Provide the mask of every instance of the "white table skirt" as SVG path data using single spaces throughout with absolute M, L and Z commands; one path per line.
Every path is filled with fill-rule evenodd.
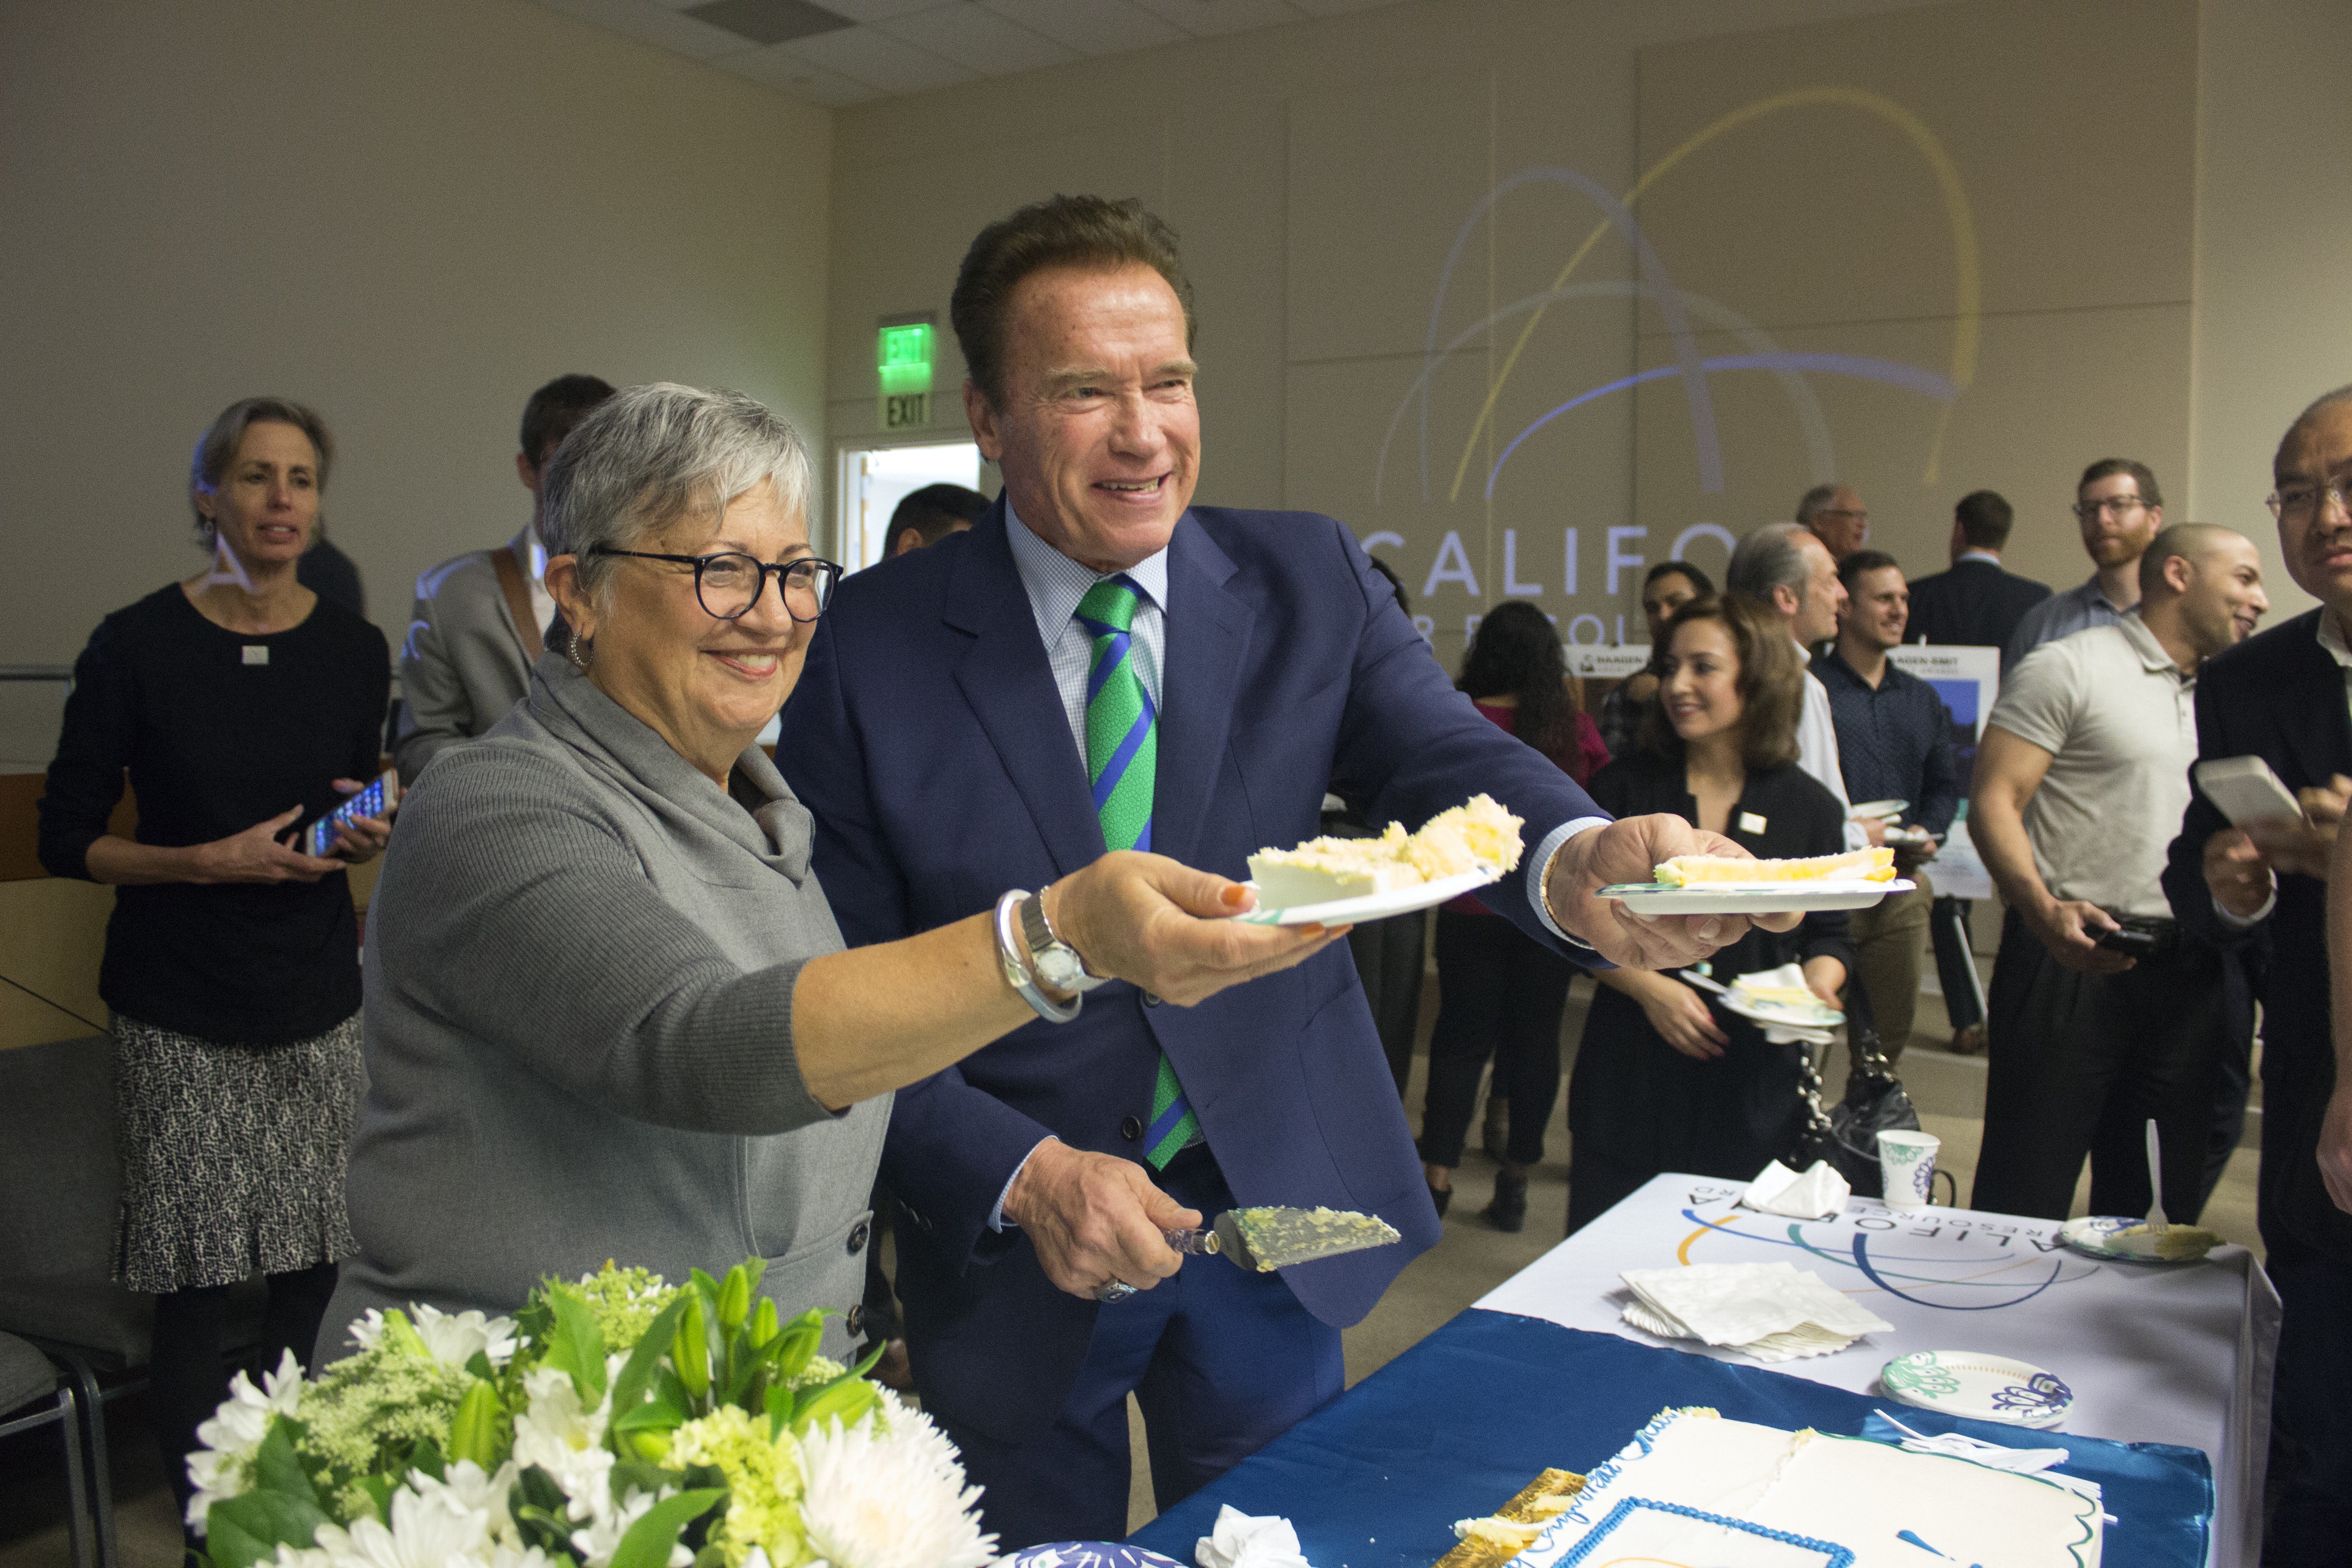
M 2247 1249 L 2225 1246 L 2198 1266 L 2135 1265 L 2085 1258 L 2058 1244 L 2056 1222 L 1948 1208 L 1893 1209 L 1875 1200 L 1853 1199 L 1835 1219 L 1802 1222 L 1738 1207 L 1741 1186 L 1706 1177 L 1662 1174 L 1475 1304 L 1753 1365 L 1749 1358 L 1688 1341 L 1662 1341 L 1622 1321 L 1622 1269 L 1705 1262 L 1786 1261 L 1823 1279 L 1895 1327 L 1834 1354 L 1773 1363 L 1770 1369 L 1860 1393 L 1873 1393 L 1886 1361 L 1916 1350 L 1958 1350 L 2012 1356 L 2055 1373 L 2076 1394 L 2064 1430 L 2118 1441 L 2169 1443 L 2203 1449 L 2212 1462 L 2218 1494 L 2211 1562 L 2224 1568 L 2252 1568 L 2257 1563 L 2271 1375 L 2278 1334 L 2278 1298 Z

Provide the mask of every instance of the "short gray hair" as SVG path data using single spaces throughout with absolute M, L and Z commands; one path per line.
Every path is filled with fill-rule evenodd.
M 546 468 L 543 482 L 543 528 L 550 554 L 575 554 L 582 587 L 594 594 L 610 570 L 610 563 L 589 553 L 595 547 L 631 548 L 662 527 L 690 512 L 706 511 L 718 518 L 735 500 L 771 483 L 788 511 L 804 508 L 810 468 L 803 441 L 793 426 L 756 400 L 738 392 L 700 390 L 667 382 L 624 388 L 598 405 L 574 426 Z
M 1832 509 L 1837 494 L 1845 487 L 1838 483 L 1832 482 L 1816 485 L 1803 493 L 1796 506 L 1794 517 L 1797 523 L 1809 525 L 1814 516 Z
M 1790 587 L 1801 607 L 1808 595 L 1811 571 L 1802 548 L 1802 541 L 1815 537 L 1804 524 L 1794 522 L 1768 524 L 1746 535 L 1733 551 L 1727 572 L 1726 591 L 1769 605 L 1776 587 Z

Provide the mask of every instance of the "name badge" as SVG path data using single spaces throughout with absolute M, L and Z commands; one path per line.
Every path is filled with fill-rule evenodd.
M 267 666 L 269 662 L 269 647 L 265 645 L 244 645 L 242 648 L 242 663 L 247 666 Z
M 1738 826 L 1741 832 L 1752 835 L 1761 835 L 1766 830 L 1767 819 L 1763 816 L 1753 813 L 1744 812 L 1738 816 Z

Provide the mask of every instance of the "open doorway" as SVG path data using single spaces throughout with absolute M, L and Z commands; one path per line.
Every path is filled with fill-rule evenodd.
M 840 452 L 838 530 L 844 566 L 852 573 L 877 563 L 888 550 L 888 522 L 898 502 L 911 491 L 934 483 L 953 483 L 988 493 L 996 487 L 983 483 L 983 465 L 977 445 L 969 441 L 845 450 Z

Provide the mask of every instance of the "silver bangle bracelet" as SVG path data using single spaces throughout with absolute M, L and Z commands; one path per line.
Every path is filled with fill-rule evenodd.
M 1003 895 L 996 905 L 994 920 L 1000 958 L 1007 983 L 1043 1019 L 1058 1024 L 1075 1020 L 1083 1006 L 1084 996 L 1075 997 L 1066 1006 L 1055 1004 L 1037 984 L 1025 942 L 1015 933 L 1014 918 L 1019 903 L 1030 895 L 1027 889 L 1014 889 Z

